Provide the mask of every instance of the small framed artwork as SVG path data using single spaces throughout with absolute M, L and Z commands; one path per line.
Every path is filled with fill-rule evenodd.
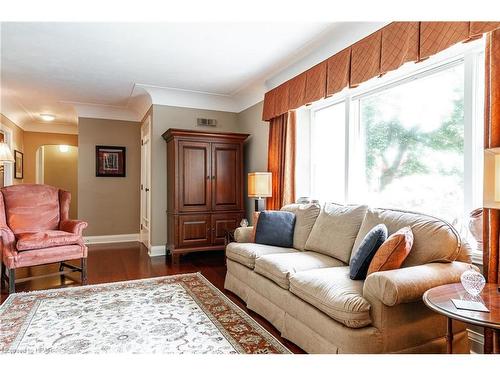
M 117 146 L 107 146 L 97 145 L 96 148 L 96 177 L 126 177 L 126 148 Z
M 24 163 L 24 156 L 22 152 L 15 150 L 14 151 L 14 161 L 15 159 L 14 166 L 14 172 L 15 170 L 14 177 L 17 179 L 23 179 Z

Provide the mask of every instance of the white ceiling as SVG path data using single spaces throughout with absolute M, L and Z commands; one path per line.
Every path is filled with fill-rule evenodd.
M 56 115 L 55 127 L 60 126 L 61 131 L 76 132 L 77 117 L 88 114 L 114 112 L 116 117 L 140 118 L 147 103 L 143 96 L 147 93 L 151 103 L 187 106 L 197 105 L 202 108 L 239 111 L 261 100 L 266 80 L 296 62 L 339 27 L 338 23 L 56 23 L 5 23 L 1 24 L 1 112 L 28 130 L 41 129 L 39 113 L 52 113 Z

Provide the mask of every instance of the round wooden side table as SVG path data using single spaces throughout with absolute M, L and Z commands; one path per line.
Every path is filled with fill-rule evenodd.
M 451 354 L 453 349 L 452 347 L 453 339 L 452 320 L 457 320 L 477 326 L 491 328 L 493 331 L 493 353 L 500 353 L 499 343 L 500 337 L 500 293 L 497 284 L 486 284 L 480 295 L 483 303 L 490 311 L 490 313 L 459 309 L 456 308 L 451 299 L 467 299 L 468 294 L 460 283 L 437 286 L 430 289 L 424 293 L 423 298 L 424 303 L 432 310 L 447 317 L 447 333 L 446 337 L 447 343 L 447 352 Z

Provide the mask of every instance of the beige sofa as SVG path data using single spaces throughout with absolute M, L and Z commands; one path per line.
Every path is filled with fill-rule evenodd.
M 383 209 L 371 209 L 365 206 L 343 206 L 328 204 L 324 206 L 295 204 L 282 208 L 296 214 L 293 248 L 284 248 L 251 243 L 253 227 L 238 228 L 235 233 L 235 241 L 226 247 L 227 267 L 225 288 L 242 298 L 249 309 L 255 311 L 274 325 L 284 337 L 310 353 L 446 353 L 446 319 L 426 308 L 421 297 L 427 289 L 443 284 L 459 282 L 461 273 L 470 267 L 471 251 L 467 243 L 463 242 L 455 229 L 447 223 L 436 218 L 416 213 Z M 372 273 L 363 282 L 349 279 L 349 262 L 366 233 L 374 226 L 384 222 L 390 234 L 405 226 L 410 226 L 414 234 L 414 245 L 401 269 Z M 465 325 L 454 321 L 454 352 L 470 352 Z

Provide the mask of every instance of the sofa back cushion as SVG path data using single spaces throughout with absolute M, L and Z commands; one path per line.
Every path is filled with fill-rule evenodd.
M 28 184 L 20 184 L 2 188 L 1 191 L 3 195 L 5 208 L 5 216 L 7 224 L 15 234 L 30 232 L 37 232 L 51 230 L 57 230 L 60 222 L 59 189 L 48 185 Z
M 293 238 L 295 222 L 295 216 L 293 213 L 285 211 L 263 211 L 260 212 L 256 227 L 255 239 L 255 243 L 259 244 L 282 247 L 289 248 L 293 248 Z
M 314 251 L 331 256 L 347 264 L 349 262 L 352 249 L 367 209 L 367 205 L 357 206 L 344 206 L 331 203 L 326 203 L 322 209 L 312 229 L 305 246 L 306 250 Z
M 403 263 L 402 267 L 407 267 L 426 264 L 433 262 L 451 262 L 456 260 L 462 245 L 461 240 L 457 232 L 451 225 L 440 219 L 422 214 L 403 211 L 384 209 L 369 209 L 362 224 L 355 242 L 351 260 L 355 256 L 356 250 L 366 234 L 377 224 L 385 224 L 390 235 L 404 227 L 410 227 L 413 233 L 414 239 L 412 249 L 408 256 Z
M 303 251 L 305 247 L 306 242 L 310 234 L 316 220 L 320 213 L 321 209 L 318 204 L 290 204 L 285 206 L 280 210 L 282 210 L 294 213 L 296 218 L 295 225 L 293 240 L 293 248 Z

